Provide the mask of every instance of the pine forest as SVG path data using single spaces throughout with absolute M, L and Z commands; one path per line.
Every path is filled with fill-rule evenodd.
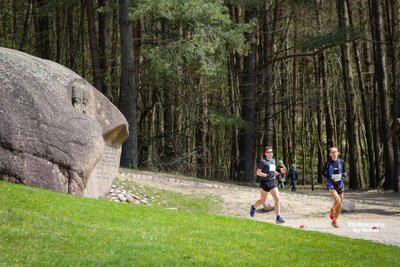
M 288 166 L 295 164 L 300 172 L 299 185 L 323 185 L 325 181 L 321 172 L 331 146 L 337 147 L 349 173 L 347 182 L 350 189 L 382 188 L 399 192 L 399 136 L 394 134 L 394 128 L 399 127 L 399 73 L 400 2 L 394 0 L 108 0 L 0 0 L 0 46 L 14 49 L 59 63 L 71 69 L 91 83 L 117 106 L 129 123 L 129 137 L 122 146 L 121 166 L 164 172 L 238 183 L 256 183 L 255 171 L 267 145 L 273 146 L 275 160 L 281 160 Z

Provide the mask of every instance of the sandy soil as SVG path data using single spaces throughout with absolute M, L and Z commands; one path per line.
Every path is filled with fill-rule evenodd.
M 327 190 L 320 190 L 314 191 L 301 189 L 294 193 L 288 189 L 280 193 L 282 205 L 281 214 L 287 222 L 281 226 L 298 228 L 303 224 L 306 231 L 316 231 L 353 238 L 369 240 L 382 243 L 400 246 L 400 194 L 371 191 L 345 191 L 345 198 L 355 203 L 355 211 L 342 213 L 339 219 L 340 228 L 332 228 L 328 213 L 333 202 Z M 188 180 L 182 177 L 141 171 L 132 171 L 121 169 L 120 177 L 131 180 L 139 184 L 178 192 L 186 194 L 209 194 L 218 196 L 225 202 L 225 208 L 221 211 L 221 215 L 260 221 L 268 223 L 275 223 L 275 211 L 265 211 L 260 207 L 253 218 L 249 216 L 249 208 L 259 197 L 259 189 L 251 187 L 232 185 L 216 182 L 200 180 Z M 273 198 L 268 194 L 268 200 Z

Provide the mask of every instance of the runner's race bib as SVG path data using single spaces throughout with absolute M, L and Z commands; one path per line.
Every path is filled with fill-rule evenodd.
M 271 172 L 276 170 L 276 165 L 272 164 L 270 164 L 269 167 L 269 171 Z
M 341 181 L 342 177 L 342 175 L 340 174 L 333 174 L 332 176 L 332 180 L 336 182 Z

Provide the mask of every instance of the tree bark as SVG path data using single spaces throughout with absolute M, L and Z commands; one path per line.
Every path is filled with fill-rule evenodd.
M 86 51 L 85 42 L 85 36 L 86 36 L 84 20 L 85 16 L 84 17 L 85 12 L 81 12 L 80 27 L 79 36 L 80 34 L 80 42 L 81 58 L 81 68 L 80 66 L 81 72 L 81 76 L 86 79 L 87 73 Z M 81 10 L 85 10 L 85 1 L 87 0 L 81 0 Z
M 374 80 L 372 75 L 369 74 L 373 73 L 372 64 L 371 48 L 368 41 L 362 41 L 362 57 L 363 59 L 361 63 L 362 70 L 361 71 L 367 75 L 361 75 L 361 79 L 363 83 L 362 87 L 363 91 L 360 95 L 361 95 L 362 106 L 363 112 L 363 119 L 367 143 L 368 159 L 369 157 L 368 166 L 368 183 L 370 188 L 377 188 L 378 185 L 376 181 L 376 165 L 375 148 L 372 127 L 372 114 L 369 107 L 373 104 L 369 102 L 373 94 L 374 86 Z M 369 19 L 367 10 L 365 10 L 365 5 L 363 0 L 359 0 L 360 7 L 359 14 L 363 29 L 367 32 Z
M 132 30 L 132 23 L 129 19 L 129 10 L 131 7 L 131 0 L 119 0 L 120 10 L 119 20 L 121 44 L 121 66 L 120 89 L 119 107 L 129 124 L 129 136 L 122 146 L 121 165 L 126 167 L 137 168 L 138 160 L 137 138 L 138 134 L 138 114 L 137 99 L 138 97 L 137 90 L 134 78 L 134 56 Z
M 30 0 L 27 1 L 27 6 L 25 15 L 25 19 L 24 21 L 22 37 L 19 45 L 19 49 L 17 50 L 23 51 L 26 45 L 28 34 L 30 24 L 29 24 L 31 16 L 32 10 L 32 1 Z
M 62 54 L 65 41 L 66 40 L 63 40 L 64 35 L 65 35 L 63 31 L 63 19 L 62 12 L 64 12 L 62 4 L 64 3 L 60 2 L 56 4 L 55 9 L 56 16 L 55 21 L 56 48 L 56 56 L 55 61 L 61 64 L 63 64 L 62 59 Z
M 275 28 L 275 19 L 278 9 L 276 5 L 273 10 L 274 12 L 272 16 L 270 9 L 266 13 L 266 17 L 267 23 L 264 29 L 265 32 L 264 37 L 264 51 L 265 49 L 264 63 L 269 62 L 266 66 L 264 71 L 264 75 L 265 101 L 265 107 L 264 130 L 264 136 L 263 145 L 265 146 L 273 144 L 273 120 L 274 116 L 273 95 L 274 88 L 273 87 L 273 62 L 270 61 L 270 58 L 272 58 L 274 50 L 274 44 L 275 34 L 274 36 Z
M 162 89 L 163 97 L 162 101 L 163 113 L 163 136 L 164 140 L 163 155 L 163 159 L 166 164 L 166 169 L 171 171 L 175 167 L 171 165 L 170 162 L 173 162 L 175 157 L 174 152 L 173 122 L 173 113 L 172 115 L 173 110 L 172 106 L 173 106 L 172 92 L 171 91 L 172 89 L 169 81 L 169 77 L 165 75 L 163 78 L 163 82 L 164 84 Z M 164 43 L 168 38 L 168 24 L 165 19 L 161 24 L 161 43 Z
M 36 13 L 37 17 L 36 44 L 36 55 L 39 57 L 46 59 L 50 59 L 51 52 L 50 48 L 49 29 L 49 21 L 47 9 L 46 4 L 46 0 L 36 0 L 36 8 L 37 6 Z
M 359 122 L 357 116 L 355 92 L 352 86 L 351 77 L 352 77 L 351 72 L 350 51 L 347 44 L 341 44 L 342 77 L 346 101 L 346 133 L 348 140 L 350 161 L 349 162 L 350 166 L 349 171 L 349 187 L 352 189 L 357 189 L 361 187 L 360 166 L 361 155 L 360 150 L 358 132 L 358 128 Z M 337 1 L 339 28 L 344 30 L 347 24 L 346 21 L 346 7 L 344 1 L 338 0 Z
M 99 31 L 98 29 L 99 57 L 100 76 L 101 82 L 101 90 L 105 96 L 110 97 L 109 87 L 108 82 L 109 73 L 108 68 L 108 42 L 107 44 L 108 36 L 108 0 L 99 0 L 98 5 L 100 10 L 98 17 L 98 25 Z
M 199 103 L 198 112 L 198 121 L 196 124 L 195 136 L 196 154 L 196 171 L 197 177 L 205 178 L 207 174 L 207 144 L 206 140 L 207 130 L 207 101 L 206 96 L 202 93 L 200 88 L 197 101 Z
M 255 116 L 255 106 L 256 84 L 255 63 L 256 65 L 256 44 L 252 42 L 256 39 L 254 30 L 246 34 L 246 40 L 251 43 L 250 53 L 244 57 L 242 82 L 240 86 L 241 100 L 241 118 L 247 123 L 246 128 L 240 131 L 239 142 L 239 160 L 238 181 L 251 181 L 252 177 L 254 173 L 253 166 L 254 130 Z M 256 7 L 248 7 L 245 11 L 245 22 L 249 22 L 256 17 Z
M 68 40 L 68 48 L 66 52 L 66 66 L 73 70 L 75 70 L 75 65 L 76 61 L 75 58 L 76 52 L 75 54 L 77 47 L 76 36 L 74 33 L 74 3 L 72 2 L 68 2 L 67 4 L 68 8 L 67 9 L 66 20 Z
M 112 81 L 118 80 L 117 79 L 119 74 L 117 70 L 119 65 L 118 59 L 119 47 L 119 36 L 118 32 L 119 24 L 118 9 L 113 9 L 112 18 L 111 42 L 110 61 L 110 76 Z M 109 97 L 110 99 L 113 103 L 117 103 L 118 101 L 119 89 L 119 84 L 111 83 L 110 86 L 110 93 Z M 136 68 L 135 71 L 137 71 Z
M 96 30 L 95 23 L 95 17 L 93 5 L 93 0 L 85 0 L 85 4 L 86 8 L 88 25 L 89 39 L 90 50 L 91 56 L 93 76 L 93 84 L 100 92 L 104 93 L 102 89 L 101 77 L 101 73 L 98 52 L 98 47 Z
M 239 87 L 239 75 L 241 67 L 238 61 L 240 57 L 232 51 L 228 51 L 230 52 L 228 58 L 229 58 L 228 67 L 228 85 L 230 89 L 229 92 L 229 103 L 238 103 Z M 229 150 L 230 152 L 230 160 L 229 177 L 233 177 L 236 179 L 238 172 L 239 157 L 238 154 L 238 130 L 234 130 L 231 137 Z M 239 23 L 239 7 L 235 6 L 230 6 L 230 14 L 231 18 L 235 23 Z M 239 113 L 237 108 L 233 105 L 229 105 L 229 110 L 230 114 L 234 115 L 239 117 Z
M 398 30 L 398 22 L 399 24 L 398 15 L 398 1 L 394 0 L 389 0 L 391 1 L 387 1 L 387 24 L 389 28 L 389 49 L 388 53 L 390 62 L 392 77 L 392 81 L 391 86 L 393 94 L 392 111 L 392 122 L 396 121 L 399 116 L 399 95 L 398 68 L 398 60 L 399 56 L 398 51 L 399 47 L 398 42 L 399 35 Z M 395 192 L 399 192 L 400 188 L 400 182 L 399 178 L 400 172 L 399 137 L 393 137 L 393 144 L 394 162 L 397 164 L 394 164 L 393 178 L 392 187 Z
M 333 130 L 332 117 L 330 110 L 330 103 L 328 90 L 327 83 L 326 70 L 325 53 L 326 52 L 322 51 L 316 55 L 317 64 L 316 68 L 317 68 L 316 74 L 317 76 L 316 81 L 318 90 L 321 94 L 322 103 L 318 107 L 319 114 L 318 117 L 319 124 L 322 125 L 323 116 L 325 116 L 325 125 L 326 143 L 325 147 L 319 146 L 318 161 L 318 182 L 321 183 L 323 182 L 322 175 L 323 162 L 327 160 L 329 156 L 328 152 L 330 147 L 334 146 Z M 322 24 L 321 11 L 321 0 L 315 0 L 316 8 L 316 19 L 318 31 L 321 31 Z M 320 125 L 318 131 L 320 138 L 319 142 L 321 145 L 322 139 L 322 128 Z M 327 156 L 326 160 L 323 157 L 323 152 L 325 152 Z
M 394 189 L 393 179 L 394 173 L 394 167 L 393 142 L 390 133 L 389 112 L 388 89 L 386 62 L 386 53 L 383 24 L 382 13 L 382 9 L 379 0 L 371 0 L 372 8 L 372 15 L 374 23 L 375 60 L 375 77 L 378 90 L 380 105 L 380 135 L 382 136 L 383 152 L 385 175 L 384 174 L 385 180 L 383 185 L 385 189 Z
M 359 51 L 358 46 L 356 42 L 352 42 L 352 48 L 353 50 L 351 54 L 353 55 L 355 64 L 356 73 L 357 73 L 358 86 L 363 92 L 364 84 L 362 75 L 361 64 L 359 56 Z M 360 158 L 359 168 L 355 170 L 357 172 L 359 181 L 359 186 L 363 188 L 365 187 L 364 178 L 363 180 L 364 174 L 363 168 L 361 168 L 361 147 L 359 143 L 359 132 L 360 134 L 359 119 L 357 115 L 356 119 L 358 124 L 353 126 L 353 131 L 358 134 L 354 137 L 358 139 L 355 141 L 359 151 L 357 156 Z M 351 6 L 350 1 L 346 0 L 347 8 L 347 12 L 349 24 L 350 27 L 354 27 L 353 22 L 353 18 Z M 356 96 L 360 94 L 356 88 L 352 88 L 353 94 L 352 98 L 356 98 Z M 354 109 L 353 113 L 358 113 L 356 109 L 357 109 L 356 99 L 352 99 Z M 367 162 L 371 162 L 369 159 Z

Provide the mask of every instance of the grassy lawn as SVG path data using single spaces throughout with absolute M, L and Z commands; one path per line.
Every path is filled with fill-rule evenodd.
M 203 266 L 353 266 L 399 266 L 400 248 L 360 240 L 356 240 L 325 234 L 294 229 L 256 221 L 218 216 L 202 211 L 176 210 L 169 210 L 156 205 L 146 206 L 122 204 L 101 200 L 70 196 L 0 181 L 0 266 L 186 266 L 190 265 Z M 188 203 L 206 201 L 208 199 L 187 199 Z

